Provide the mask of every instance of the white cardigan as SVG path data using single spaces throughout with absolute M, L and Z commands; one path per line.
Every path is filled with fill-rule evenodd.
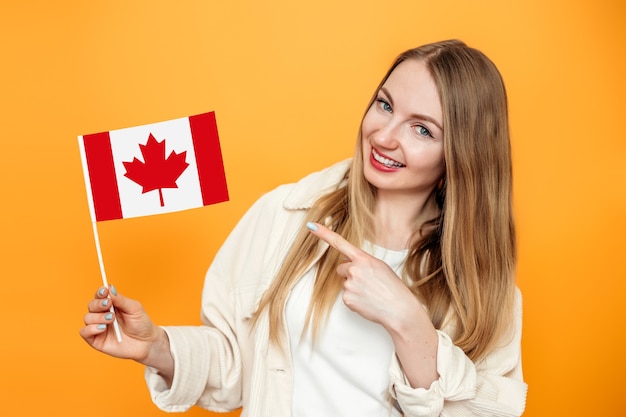
M 292 408 L 292 369 L 289 346 L 277 347 L 269 342 L 268 314 L 261 315 L 256 327 L 251 329 L 251 318 L 264 291 L 268 288 L 298 231 L 304 227 L 303 218 L 315 199 L 339 187 L 351 161 L 346 160 L 308 176 L 294 184 L 283 185 L 261 197 L 241 219 L 218 252 L 206 275 L 202 303 L 202 326 L 164 327 L 168 335 L 175 364 L 175 372 L 171 389 L 153 368 L 146 368 L 145 377 L 154 402 L 161 410 L 180 413 L 195 405 L 217 412 L 228 411 L 243 407 L 241 417 L 290 417 Z M 515 336 L 478 363 L 474 363 L 449 339 L 450 328 L 439 331 L 437 368 L 440 378 L 427 389 L 410 387 L 397 360 L 393 360 L 390 369 L 390 393 L 406 416 L 519 416 L 524 412 L 527 387 L 522 378 L 521 357 L 521 296 L 518 290 L 515 320 L 511 325 Z M 327 246 L 321 241 L 320 255 Z

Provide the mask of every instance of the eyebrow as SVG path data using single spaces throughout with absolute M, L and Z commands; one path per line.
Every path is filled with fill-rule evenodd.
M 433 124 L 440 130 L 443 132 L 443 129 L 438 121 L 434 119 L 434 118 L 427 115 L 419 114 L 412 114 L 410 117 L 424 120 Z M 390 102 L 390 103 L 393 107 L 393 99 L 391 95 L 388 90 L 384 87 L 381 87 L 379 90 L 383 92 Z

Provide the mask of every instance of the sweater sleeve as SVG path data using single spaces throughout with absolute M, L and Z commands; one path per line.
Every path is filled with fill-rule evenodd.
M 254 311 L 254 306 L 242 306 L 239 295 L 241 287 L 263 287 L 265 279 L 262 275 L 265 256 L 264 249 L 267 245 L 277 204 L 284 199 L 285 190 L 278 189 L 265 195 L 256 202 L 240 220 L 217 253 L 206 274 L 202 298 L 202 326 L 163 327 L 168 335 L 175 366 L 175 371 L 171 387 L 167 386 L 162 377 L 152 368 L 146 368 L 145 377 L 153 402 L 161 409 L 168 412 L 182 412 L 195 405 L 216 412 L 222 412 L 236 409 L 242 406 L 244 377 L 243 372 L 242 349 L 247 349 L 241 339 L 248 336 L 250 311 Z
M 461 349 L 454 345 L 448 335 L 442 331 L 438 331 L 439 343 L 437 357 L 437 369 L 440 376 L 428 389 L 412 388 L 402 370 L 398 360 L 394 357 L 390 372 L 390 393 L 396 400 L 406 417 L 460 417 L 473 416 L 514 417 L 521 416 L 525 409 L 527 386 L 522 377 L 521 356 L 521 342 L 522 320 L 521 295 L 518 289 L 516 293 L 516 303 L 514 319 L 514 335 L 507 344 L 495 349 L 477 364 L 471 361 Z
M 238 407 L 240 397 L 239 393 L 239 376 L 240 366 L 236 349 L 231 349 L 224 341 L 228 337 L 209 327 L 180 326 L 182 327 L 164 327 L 170 341 L 171 351 L 174 358 L 176 368 L 172 385 L 168 387 L 162 377 L 152 367 L 147 367 L 145 371 L 145 378 L 153 401 L 161 410 L 169 412 L 183 412 L 196 405 L 218 412 L 228 411 Z

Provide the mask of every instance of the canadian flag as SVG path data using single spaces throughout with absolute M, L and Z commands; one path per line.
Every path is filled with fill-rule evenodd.
M 79 145 L 91 217 L 93 222 L 158 214 L 195 208 L 229 200 L 215 116 L 214 111 L 198 115 L 145 125 L 99 133 L 79 136 Z

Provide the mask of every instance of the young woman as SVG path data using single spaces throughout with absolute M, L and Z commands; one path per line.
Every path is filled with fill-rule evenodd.
M 114 288 L 101 288 L 89 305 L 81 335 L 93 348 L 113 356 L 133 359 L 146 365 L 146 380 L 156 405 L 167 411 L 183 411 L 194 405 L 218 412 L 243 407 L 241 416 L 519 416 L 524 412 L 527 387 L 522 378 L 520 345 L 521 333 L 521 296 L 515 285 L 515 237 L 511 199 L 511 163 L 506 94 L 498 69 L 484 54 L 458 41 L 444 41 L 409 50 L 398 57 L 376 90 L 363 118 L 354 157 L 263 195 L 243 217 L 219 251 L 207 273 L 202 300 L 203 326 L 158 327 L 152 323 L 138 302 L 118 294 Z M 118 343 L 110 323 L 116 316 L 125 339 Z M 115 316 L 108 312 L 111 303 L 115 308 Z

